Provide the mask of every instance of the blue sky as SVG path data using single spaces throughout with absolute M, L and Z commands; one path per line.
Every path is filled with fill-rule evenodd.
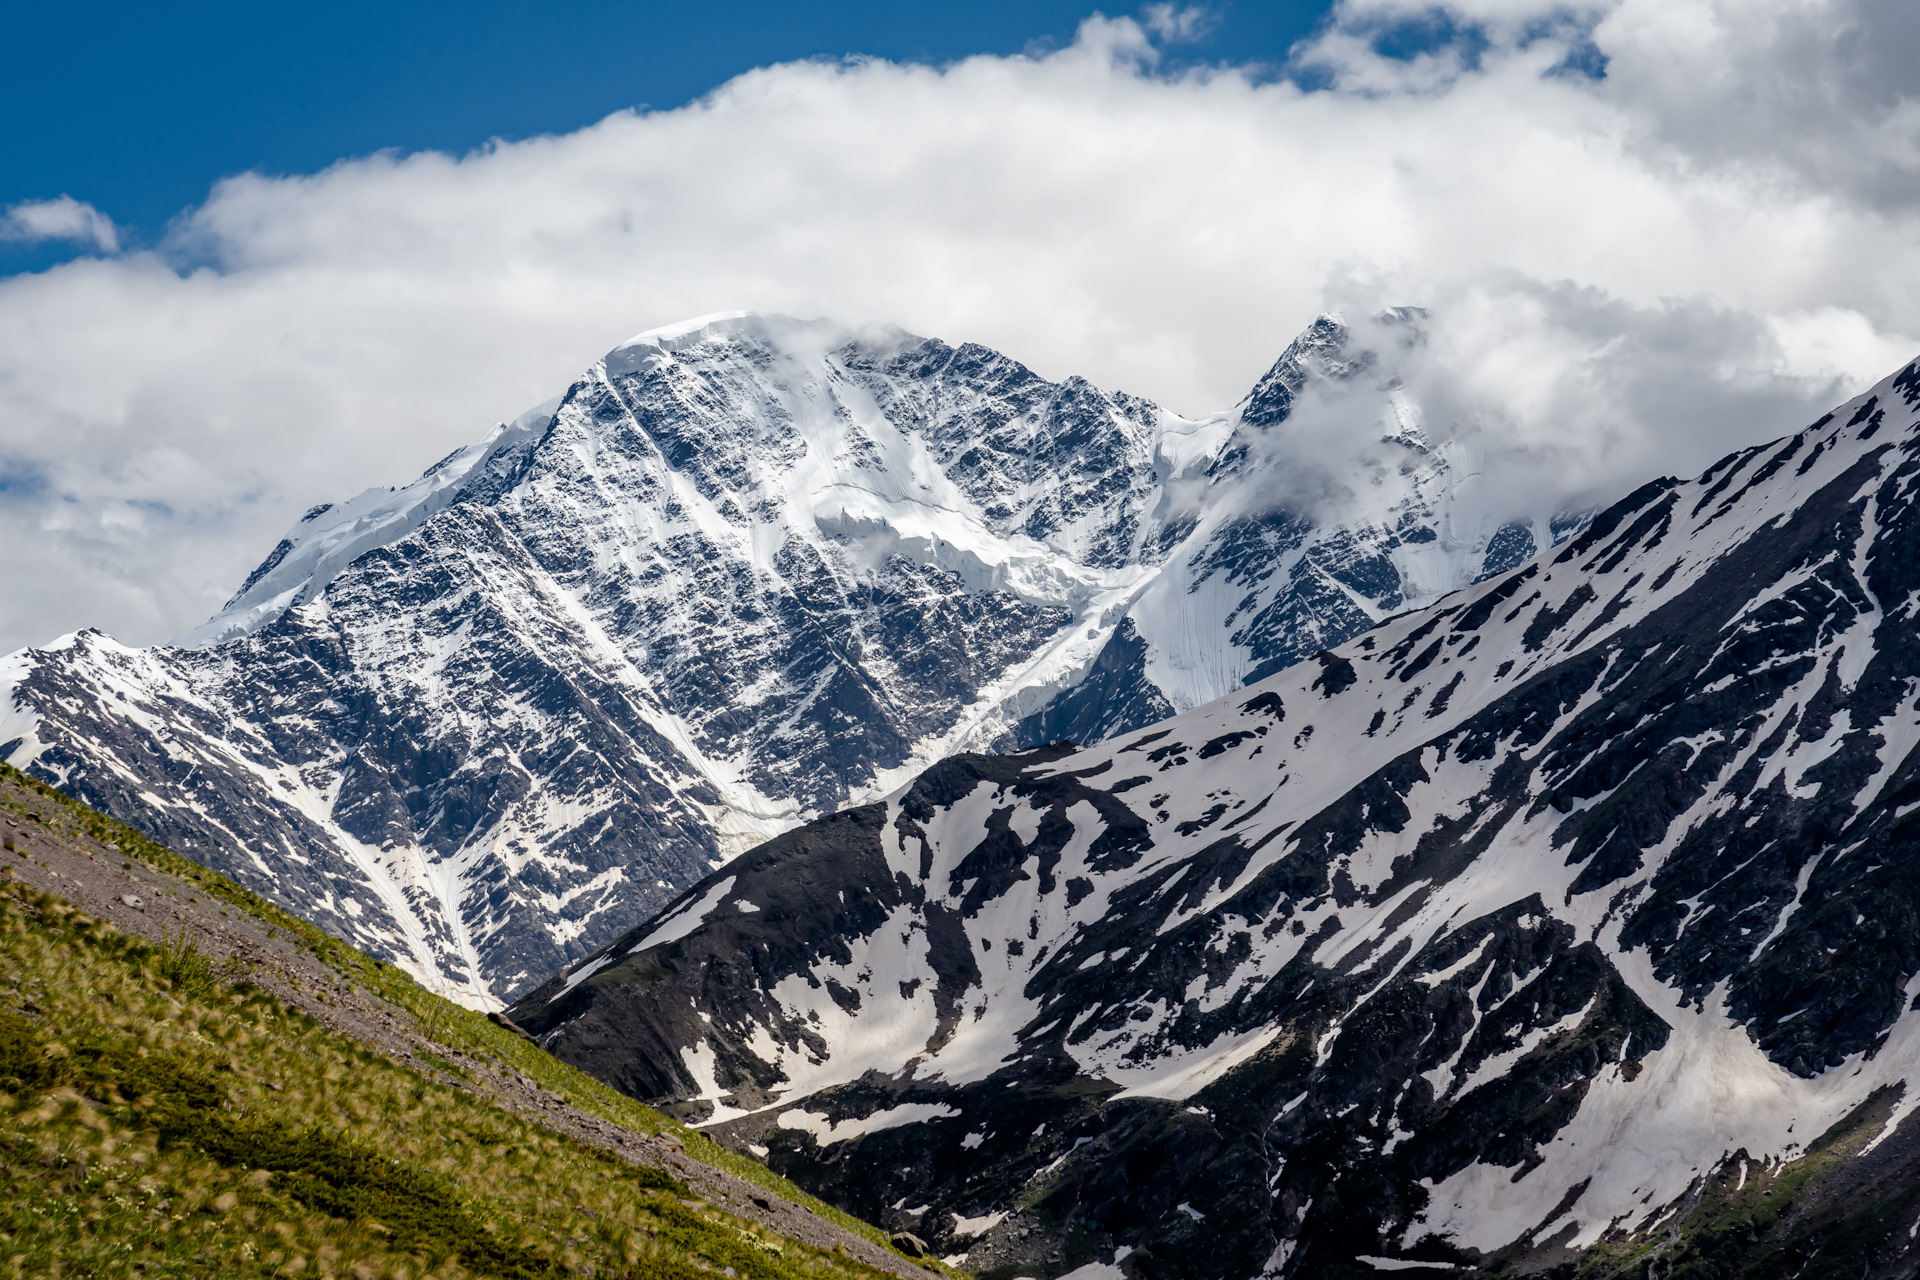
M 572 131 L 628 107 L 674 108 L 751 68 L 795 59 L 852 55 L 941 63 L 978 53 L 999 54 L 1061 47 L 1099 6 L 1058 0 L 982 0 L 967 4 L 833 3 L 496 0 L 265 5 L 226 1 L 180 5 L 75 3 L 10 6 L 0 68 L 0 206 L 69 195 L 102 211 L 135 243 L 153 240 L 173 214 L 204 199 L 213 181 L 235 172 L 300 173 L 386 148 L 464 152 L 489 140 Z M 1212 6 L 1205 34 L 1177 52 L 1183 60 L 1277 63 L 1326 16 L 1327 0 L 1243 1 Z M 74 252 L 69 246 L 0 246 L 0 274 L 39 268 Z

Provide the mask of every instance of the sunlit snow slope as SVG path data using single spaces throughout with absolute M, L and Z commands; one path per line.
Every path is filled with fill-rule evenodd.
M 979 1272 L 1151 1276 L 1356 1275 L 1384 1269 L 1585 1263 L 1597 1274 L 1642 1274 L 1695 1248 L 1717 1268 L 1687 1274 L 1912 1275 L 1920 1226 L 1920 1010 L 1920 754 L 1920 363 L 1797 435 L 1730 456 L 1693 481 L 1649 483 L 1562 547 L 1218 701 L 1096 747 L 948 759 L 889 796 L 781 836 L 694 886 L 671 908 L 513 1008 L 552 1051 L 643 1097 L 663 1100 L 849 1208 L 915 1231 Z
M 1449 453 L 1425 445 L 1410 407 L 1400 404 L 1336 524 L 1271 509 L 1296 396 L 1311 384 L 1372 388 L 1377 360 L 1326 319 L 1300 337 L 1237 410 L 1194 422 L 1074 378 L 1055 384 L 982 347 L 763 316 L 726 316 L 643 335 L 607 354 L 559 398 L 450 456 L 412 484 L 309 511 L 217 616 L 176 646 L 133 651 L 90 631 L 11 656 L 0 669 L 0 755 L 162 837 L 366 947 L 476 1002 L 523 991 L 651 912 L 722 859 L 814 814 L 884 792 L 952 750 L 1106 736 L 1207 700 L 1516 558 L 1550 530 L 1485 510 Z

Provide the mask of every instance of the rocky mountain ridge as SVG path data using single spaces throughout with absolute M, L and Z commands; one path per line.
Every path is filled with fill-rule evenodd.
M 1073 378 L 1055 384 L 987 348 L 766 316 L 734 314 L 647 333 L 613 350 L 559 397 L 443 460 L 414 483 L 310 510 L 216 616 L 177 645 L 135 650 L 88 631 L 0 660 L 0 757 L 146 830 L 444 990 L 481 1005 L 522 992 L 642 918 L 726 858 L 813 815 L 884 793 L 945 754 L 1058 739 L 1096 740 L 1197 704 L 1510 561 L 1550 537 L 1547 517 L 1516 522 L 1458 483 L 1450 447 L 1427 444 L 1411 407 L 1337 321 L 1322 318 L 1294 343 L 1235 411 L 1190 420 Z M 1276 507 L 1270 495 L 1289 474 L 1289 417 L 1317 390 L 1351 388 L 1378 401 L 1383 435 L 1354 465 L 1344 523 Z
M 1920 1259 L 1920 998 L 1920 630 L 1920 361 L 1797 434 L 1730 455 L 1691 481 L 1652 481 L 1554 549 L 1218 700 L 1095 746 L 949 758 L 889 795 L 789 832 L 711 874 L 650 920 L 518 1003 L 510 1012 L 551 1051 L 636 1096 L 661 1102 L 849 1209 L 915 1231 L 978 1274 L 1157 1277 L 1360 1276 L 1377 1272 L 1909 1276 Z

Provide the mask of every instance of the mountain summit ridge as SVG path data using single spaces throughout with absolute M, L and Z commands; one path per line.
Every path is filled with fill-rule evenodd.
M 190 643 L 135 651 L 85 631 L 0 664 L 0 756 L 161 837 L 441 988 L 483 1005 L 524 991 L 623 930 L 728 857 L 815 814 L 887 792 L 943 755 L 1058 738 L 1098 739 L 1197 704 L 1483 573 L 1531 533 L 1451 484 L 1448 455 L 1393 418 L 1406 407 L 1379 391 L 1387 423 L 1354 519 L 1339 524 L 1276 506 L 1296 395 L 1365 362 L 1338 321 L 1323 317 L 1286 351 L 1240 410 L 1189 420 L 1075 377 L 1050 383 L 1001 353 L 883 330 L 731 312 L 645 333 L 607 353 L 563 394 L 400 486 L 310 510 Z

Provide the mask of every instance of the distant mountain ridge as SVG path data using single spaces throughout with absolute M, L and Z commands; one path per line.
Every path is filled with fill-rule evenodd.
M 510 1010 L 552 1052 L 636 1096 L 660 1101 L 847 1208 L 919 1234 L 977 1274 L 1129 1278 L 1353 1277 L 1393 1271 L 1579 1276 L 1913 1276 L 1920 1253 L 1920 361 L 1798 433 L 1727 456 L 1693 480 L 1656 479 L 1600 514 L 1568 543 L 1209 704 L 1094 746 L 948 758 L 889 795 L 795 829 L 737 860 Z
M 1068 738 L 1091 742 L 1195 705 L 1530 553 L 1547 520 L 1511 522 L 1484 493 L 1461 499 L 1447 447 L 1427 445 L 1413 407 L 1390 395 L 1380 476 L 1354 477 L 1352 518 L 1331 524 L 1274 505 L 1299 396 L 1377 376 L 1342 324 L 1324 317 L 1292 344 L 1236 411 L 1190 420 L 1073 377 L 1054 384 L 987 348 L 769 316 L 730 314 L 647 333 L 613 350 L 556 399 L 451 455 L 412 484 L 314 508 L 286 535 L 222 611 L 178 644 L 135 651 L 89 631 L 0 660 L 0 756 L 173 843 L 444 990 L 483 1004 L 524 991 L 642 918 L 726 858 L 813 815 L 883 793 L 945 754 Z

